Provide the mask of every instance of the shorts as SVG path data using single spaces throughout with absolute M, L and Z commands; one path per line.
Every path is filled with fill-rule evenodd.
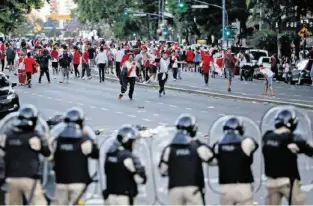
M 200 62 L 194 62 L 194 64 L 198 66 L 199 64 L 200 66 Z
M 272 86 L 273 82 L 273 77 L 268 77 L 264 82 L 266 86 Z
M 14 63 L 14 59 L 7 59 L 7 64 L 9 65 L 13 65 Z
M 232 76 L 232 71 L 230 70 L 225 70 L 226 79 L 227 78 L 231 78 Z

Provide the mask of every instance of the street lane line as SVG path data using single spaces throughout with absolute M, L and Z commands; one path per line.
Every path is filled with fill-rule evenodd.
M 141 119 L 148 122 L 151 122 L 151 120 L 144 118 L 145 119 Z
M 148 103 L 152 102 L 147 100 L 144 102 Z
M 39 97 L 43 97 L 43 95 L 39 94 L 36 95 Z
M 89 107 L 93 109 L 95 109 L 97 107 L 90 105 Z
M 31 95 L 35 95 L 35 93 L 31 93 Z
M 59 99 L 55 99 L 58 101 L 62 101 L 64 100 L 57 98 Z
M 135 118 L 137 116 L 133 115 L 126 115 L 129 117 Z
M 47 97 L 49 99 L 53 99 L 51 97 Z
M 77 104 L 83 106 L 85 104 L 81 103 L 79 103 Z
M 220 116 L 227 116 L 224 114 L 217 114 Z
M 166 123 L 163 123 L 161 122 L 157 124 L 161 125 L 165 126 L 169 124 Z
M 114 112 L 117 114 L 122 114 L 122 112 Z
M 159 116 L 159 114 L 152 114 L 155 116 Z
M 203 113 L 208 113 L 208 111 L 200 111 Z
M 171 107 L 176 108 L 178 106 L 174 105 L 168 105 Z
M 212 106 L 209 106 L 208 109 L 214 109 L 216 107 Z
M 163 105 L 165 103 L 160 102 L 157 104 Z
M 187 110 L 193 110 L 190 108 L 184 108 Z
M 101 110 L 106 111 L 107 111 L 109 110 L 105 108 L 101 108 Z
M 70 104 L 74 102 L 68 101 L 69 104 L 70 102 Z

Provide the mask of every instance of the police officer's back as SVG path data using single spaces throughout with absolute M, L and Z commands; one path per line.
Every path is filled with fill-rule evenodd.
M 183 114 L 178 119 L 176 123 L 177 130 L 178 130 L 171 143 L 163 150 L 159 166 L 160 173 L 164 176 L 168 176 L 169 180 L 168 188 L 169 190 L 169 205 L 204 205 L 204 176 L 202 166 L 202 162 L 210 163 L 213 159 L 214 155 L 209 147 L 197 140 L 192 139 L 196 136 L 197 129 L 195 117 L 188 114 Z
M 244 137 L 244 130 L 243 123 L 239 119 L 235 117 L 230 117 L 225 123 L 223 127 L 224 135 L 213 147 L 218 166 L 219 174 L 219 181 L 221 193 L 220 198 L 220 204 L 223 205 L 248 205 L 253 203 L 253 185 L 254 180 L 252 171 L 251 166 L 253 162 L 253 153 L 257 150 L 258 146 L 257 142 L 253 139 L 249 137 Z
M 91 183 L 91 179 L 88 168 L 88 157 L 96 159 L 99 157 L 99 151 L 97 146 L 94 141 L 95 139 L 95 135 L 93 131 L 86 126 L 84 126 L 84 115 L 82 110 L 78 108 L 70 108 L 64 116 L 64 122 L 59 124 L 53 128 L 52 132 L 55 136 L 51 143 L 53 150 L 54 167 L 56 178 L 56 198 L 53 204 L 60 205 L 77 204 L 76 201 L 82 194 L 87 186 Z
M 50 151 L 48 145 L 46 133 L 48 130 L 41 133 L 35 129 L 37 125 L 44 123 L 39 121 L 38 115 L 38 111 L 34 106 L 30 105 L 21 108 L 17 113 L 13 113 L 2 121 L 8 121 L 8 123 L 2 122 L 4 128 L 5 126 L 4 136 L 1 136 L 1 146 L 5 152 L 4 160 L 5 162 L 5 175 L 8 188 L 6 199 L 6 203 L 9 205 L 22 205 L 22 194 L 26 197 L 28 204 L 33 204 L 42 205 L 46 204 L 41 188 L 39 179 L 41 179 L 39 153 L 46 157 L 50 156 Z M 5 125 L 12 123 L 12 127 Z
M 298 122 L 295 111 L 286 109 L 286 110 L 279 111 L 275 119 L 275 131 L 267 131 L 262 138 L 263 144 L 262 150 L 264 158 L 265 170 L 265 174 L 267 178 L 266 185 L 268 192 L 266 200 L 266 205 L 276 205 L 281 204 L 282 197 L 288 198 L 289 204 L 302 205 L 306 204 L 305 194 L 300 190 L 300 175 L 297 163 L 297 154 L 304 154 L 311 157 L 313 156 L 313 148 L 299 135 L 294 133 L 297 127 Z
M 133 205 L 136 197 L 138 193 L 138 189 L 137 184 L 145 184 L 146 180 L 146 176 L 144 167 L 141 164 L 138 158 L 132 152 L 134 145 L 135 141 L 138 137 L 138 133 L 137 129 L 129 125 L 125 125 L 119 129 L 116 140 L 110 148 L 106 155 L 105 165 L 106 183 L 107 183 L 106 188 L 103 192 L 104 199 L 106 200 L 109 205 Z

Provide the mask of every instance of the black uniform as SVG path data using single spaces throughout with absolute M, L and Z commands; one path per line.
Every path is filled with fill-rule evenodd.
M 86 135 L 83 130 L 76 124 L 72 123 L 68 123 L 63 130 L 59 135 L 54 141 L 55 152 L 54 153 L 54 167 L 56 178 L 57 190 L 56 194 L 57 198 L 55 204 L 74 204 L 79 196 L 83 193 L 87 185 L 91 183 L 91 178 L 89 174 L 88 165 L 88 157 L 97 159 L 99 156 L 99 151 L 97 146 L 87 133 Z M 87 143 L 88 141 L 91 146 L 89 155 L 83 152 L 83 144 Z M 65 192 L 72 193 L 68 197 Z
M 38 61 L 40 65 L 40 70 L 39 83 L 41 83 L 41 79 L 44 74 L 46 74 L 47 79 L 50 84 L 49 66 L 49 61 L 51 58 L 51 56 L 47 54 L 47 51 L 45 51 L 43 55 L 38 58 Z

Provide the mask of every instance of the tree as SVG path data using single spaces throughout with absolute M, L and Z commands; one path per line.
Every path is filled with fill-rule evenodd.
M 21 24 L 20 23 L 25 21 L 25 15 L 30 13 L 32 9 L 38 9 L 42 7 L 43 5 L 43 1 L 41 0 L 4 0 L 4 2 L 2 6 L 1 4 L 0 15 L 0 32 L 2 32 L 6 34 L 12 31 L 17 28 L 17 26 Z

